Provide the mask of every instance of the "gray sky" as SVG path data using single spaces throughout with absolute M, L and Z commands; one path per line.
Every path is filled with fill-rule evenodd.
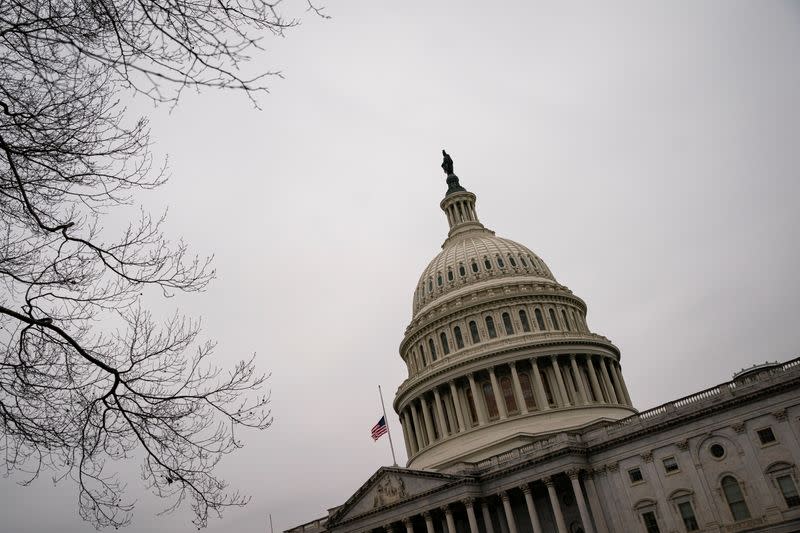
M 406 373 L 397 349 L 410 316 L 413 289 L 424 266 L 439 250 L 448 226 L 437 204 L 446 190 L 439 149 L 451 152 L 462 184 L 477 194 L 480 220 L 501 236 L 524 243 L 542 257 L 558 279 L 589 304 L 589 326 L 621 347 L 623 371 L 636 407 L 645 409 L 730 379 L 733 371 L 763 360 L 786 360 L 800 355 L 800 248 L 798 244 L 800 169 L 800 5 L 796 2 L 463 2 L 351 2 L 324 0 L 332 21 L 310 17 L 283 39 L 267 40 L 267 52 L 255 59 L 258 69 L 281 68 L 287 79 L 274 81 L 258 112 L 240 94 L 211 92 L 187 94 L 175 111 L 134 103 L 131 111 L 150 114 L 157 155 L 169 154 L 172 182 L 141 199 L 150 209 L 170 208 L 169 233 L 186 238 L 199 253 L 215 254 L 219 277 L 208 292 L 156 304 L 165 311 L 176 305 L 205 321 L 206 336 L 219 340 L 218 360 L 230 364 L 255 352 L 261 369 L 271 371 L 273 428 L 241 435 L 247 447 L 221 464 L 231 484 L 254 497 L 250 505 L 210 524 L 209 531 L 264 532 L 271 512 L 276 532 L 315 518 L 351 495 L 377 468 L 391 462 L 386 438 L 373 444 L 368 431 L 381 415 L 376 386 L 382 383 L 388 405 Z M 75 487 L 66 482 L 54 487 L 46 476 L 26 489 L 9 479 L 0 480 L 2 532 L 84 532 L 92 528 L 77 517 Z M 157 518 L 158 502 L 144 491 L 135 467 L 121 465 L 139 505 L 130 531 L 192 531 L 187 512 Z M 394 412 L 390 416 L 398 450 L 404 446 Z

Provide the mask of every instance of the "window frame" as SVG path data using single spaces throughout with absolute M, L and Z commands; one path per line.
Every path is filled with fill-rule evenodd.
M 723 497 L 727 505 L 731 517 L 734 522 L 739 522 L 751 519 L 752 517 L 747 501 L 745 488 L 740 480 L 731 474 L 724 474 L 720 479 L 719 486 Z M 726 491 L 726 486 L 731 488 L 735 487 L 741 499 L 736 501 L 731 501 L 728 491 Z M 737 513 L 734 510 L 734 504 L 743 504 L 744 515 L 737 517 Z M 734 483 L 725 483 L 729 478 Z M 741 509 L 739 506 L 737 509 Z
M 674 455 L 670 455 L 665 457 L 661 459 L 663 468 L 666 475 L 670 475 L 678 473 L 681 471 L 680 464 L 677 459 Z M 674 468 L 669 469 L 666 462 L 670 460 L 674 463 Z
M 771 482 L 771 484 L 781 502 L 785 505 L 786 511 L 800 507 L 800 486 L 795 465 L 785 462 L 776 462 L 771 465 L 765 470 L 765 474 Z M 795 496 L 787 497 L 779 480 L 787 476 L 793 485 Z M 797 498 L 796 503 L 789 501 L 789 498 Z
M 761 448 L 774 445 L 779 442 L 772 427 L 773 426 L 765 426 L 754 430 L 759 442 Z M 766 432 L 767 430 L 772 439 L 765 442 L 762 436 L 762 432 Z
M 633 467 L 627 470 L 628 477 L 629 481 L 632 486 L 641 484 L 646 482 L 641 468 L 637 466 L 638 467 Z M 640 479 L 636 480 L 633 479 L 633 472 L 638 472 Z

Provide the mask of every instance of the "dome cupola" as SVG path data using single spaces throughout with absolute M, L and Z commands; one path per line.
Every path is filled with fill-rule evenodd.
M 583 426 L 597 421 L 620 419 L 634 412 L 621 372 L 619 350 L 606 338 L 591 332 L 586 323 L 586 304 L 557 281 L 542 259 L 525 246 L 498 236 L 480 222 L 476 209 L 476 195 L 463 188 L 453 170 L 453 161 L 443 149 L 447 190 L 440 204 L 450 228 L 441 250 L 423 271 L 414 293 L 411 322 L 400 346 L 400 354 L 408 368 L 408 377 L 398 389 L 393 405 L 401 418 L 410 467 L 442 470 L 457 462 L 475 461 L 515 448 L 554 432 Z

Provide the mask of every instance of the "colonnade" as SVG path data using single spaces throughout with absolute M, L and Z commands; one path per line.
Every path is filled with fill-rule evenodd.
M 618 363 L 613 357 L 591 354 L 561 354 L 532 357 L 492 366 L 472 372 L 426 390 L 401 408 L 400 416 L 408 458 L 433 444 L 450 437 L 499 420 L 555 409 L 597 405 L 614 405 L 633 406 Z
M 533 490 L 539 481 L 545 486 L 549 502 L 550 512 L 546 517 L 548 521 L 552 515 L 556 533 L 569 533 L 562 506 L 553 477 L 549 476 L 541 479 L 527 482 L 516 487 L 499 490 L 496 495 L 478 498 L 468 497 L 452 502 L 437 508 L 423 510 L 417 514 L 403 518 L 401 522 L 395 522 L 384 525 L 383 529 L 385 533 L 420 533 L 418 527 L 415 531 L 415 524 L 424 521 L 426 533 L 435 533 L 437 529 L 434 521 L 441 520 L 441 530 L 445 533 L 456 533 L 456 522 L 454 514 L 463 511 L 466 515 L 466 532 L 471 533 L 496 533 L 492 517 L 492 511 L 497 517 L 502 533 L 519 533 L 518 524 L 512 508 L 511 499 L 515 491 L 520 491 L 524 497 L 527 515 L 533 533 L 543 533 L 540 510 L 536 507 Z M 563 473 L 568 476 L 578 509 L 582 526 L 585 533 L 607 533 L 608 529 L 599 506 L 593 479 L 589 476 L 584 478 L 588 500 L 584 493 L 581 483 L 579 470 L 570 470 Z M 481 526 L 478 518 L 480 512 Z

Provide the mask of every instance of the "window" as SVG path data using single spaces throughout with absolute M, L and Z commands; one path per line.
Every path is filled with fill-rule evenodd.
M 546 330 L 541 310 L 537 308 L 534 311 L 537 324 L 538 327 L 540 331 L 542 331 Z
M 419 345 L 419 349 L 421 356 L 423 365 L 426 366 L 427 366 L 427 362 L 425 353 L 424 348 L 422 344 Z
M 460 264 L 459 267 L 459 274 L 461 277 L 465 277 L 466 273 L 466 270 L 463 264 Z
M 734 520 L 738 521 L 750 518 L 750 514 L 738 481 L 731 476 L 727 476 L 722 479 L 721 483 L 722 489 Z
M 509 313 L 503 313 L 502 315 L 502 319 L 505 331 L 507 335 L 513 335 L 514 333 L 513 325 L 511 320 L 510 317 Z
M 447 274 L 447 278 L 449 282 L 451 282 L 455 279 L 454 278 L 453 272 L 451 268 L 448 268 Z
M 656 517 L 655 512 L 651 511 L 648 511 L 641 514 L 647 533 L 660 533 L 660 531 Z
M 776 481 L 788 508 L 800 506 L 800 497 L 793 479 L 788 473 L 777 477 Z
M 508 258 L 509 262 L 512 267 L 516 267 L 517 265 L 515 260 L 513 256 L 509 254 Z
M 527 267 L 528 266 L 524 257 L 525 256 L 520 256 L 520 260 L 522 265 L 525 267 Z
M 437 278 L 437 286 L 441 287 L 443 283 L 443 279 L 441 273 L 438 273 Z
M 471 338 L 472 342 L 474 343 L 478 343 L 480 342 L 480 338 L 477 326 L 475 321 L 470 321 L 468 326 L 470 330 Z
M 433 339 L 429 339 L 429 347 L 431 359 L 431 362 L 436 361 L 437 357 L 435 345 Z
M 523 394 L 523 398 L 528 409 L 536 409 L 536 403 L 531 382 L 529 375 L 525 372 L 520 372 L 518 375 Z
M 714 458 L 718 459 L 722 459 L 725 455 L 725 449 L 721 444 L 716 443 L 711 445 L 709 449 L 710 453 Z
M 463 349 L 464 347 L 464 343 L 461 331 L 459 326 L 456 326 L 453 331 L 457 349 Z
M 562 309 L 562 317 L 567 331 L 571 331 L 570 323 L 567 316 L 566 311 Z
M 448 340 L 446 335 L 443 331 L 440 335 L 440 339 L 442 346 L 444 356 L 445 355 L 449 355 L 450 351 Z
M 679 465 L 674 457 L 668 457 L 663 459 L 663 464 L 665 472 L 668 473 L 677 472 L 679 469 Z
M 764 445 L 776 442 L 776 438 L 771 428 L 767 427 L 757 431 L 757 434 L 762 445 Z
M 520 322 L 522 323 L 523 331 L 526 332 L 530 332 L 531 330 L 530 325 L 527 314 L 525 310 L 520 310 L 519 313 Z
M 560 330 L 559 324 L 554 311 L 551 307 L 550 309 L 548 309 L 551 322 L 555 330 Z
M 499 268 L 501 268 L 501 269 L 505 267 L 505 264 L 502 258 L 503 257 L 498 256 L 496 257 L 496 261 L 497 263 Z
M 471 266 L 473 273 L 477 273 L 479 270 L 478 263 L 473 260 L 471 264 Z
M 634 468 L 627 471 L 631 482 L 634 483 L 638 483 L 643 481 L 643 476 L 640 469 L 638 468 Z
M 488 413 L 490 419 L 494 419 L 499 417 L 498 407 L 496 402 L 492 388 L 491 383 L 485 381 L 482 386 L 483 391 Z
M 500 377 L 499 383 L 506 407 L 507 413 L 514 413 L 518 411 L 518 408 L 515 396 L 513 390 L 512 382 L 511 378 L 507 376 Z
M 684 524 L 684 526 L 687 532 L 695 531 L 699 530 L 699 526 L 696 519 L 691 503 L 688 501 L 685 501 L 678 503 L 678 509 Z
M 489 338 L 495 338 L 497 337 L 497 333 L 495 327 L 493 319 L 491 316 L 487 316 L 486 318 L 485 316 L 485 322 Z
M 428 283 L 428 293 L 432 293 L 433 289 L 433 283 L 432 278 L 429 278 Z
M 484 264 L 485 268 L 487 271 L 492 269 L 492 265 L 489 259 L 488 258 L 484 258 Z

